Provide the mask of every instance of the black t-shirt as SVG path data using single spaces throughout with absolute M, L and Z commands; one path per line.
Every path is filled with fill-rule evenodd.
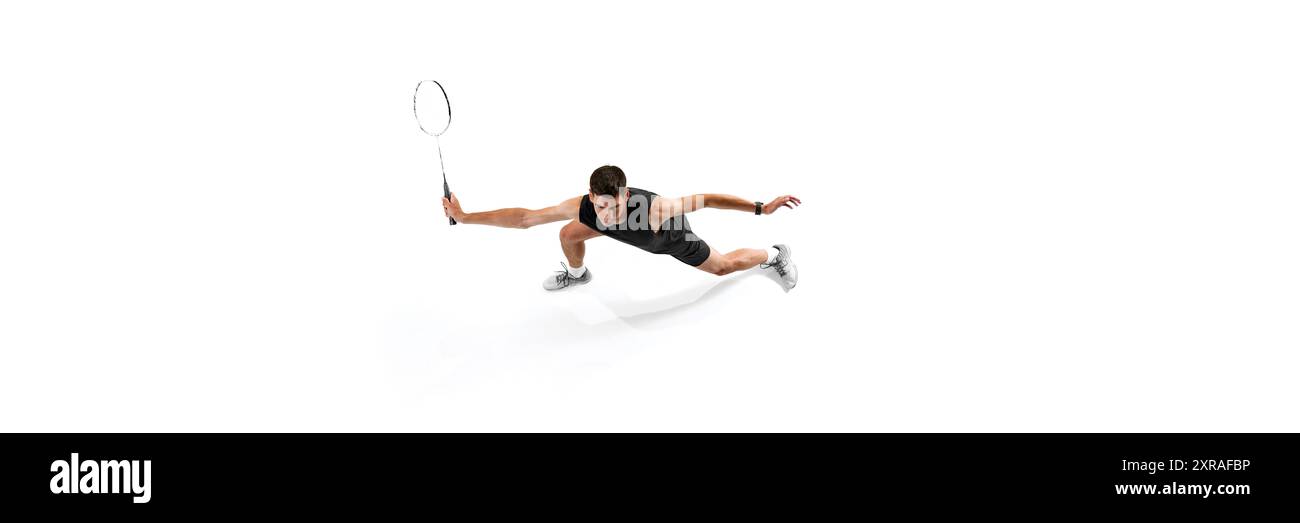
M 630 195 L 627 205 L 627 219 L 622 223 L 612 225 L 607 228 L 601 224 L 593 205 L 589 197 L 583 197 L 580 204 L 579 221 L 596 231 L 622 242 L 652 253 L 678 255 L 683 253 L 683 249 L 696 242 L 702 243 L 695 237 L 684 215 L 679 215 L 664 221 L 657 233 L 649 226 L 650 207 L 657 194 L 650 191 L 629 187 Z

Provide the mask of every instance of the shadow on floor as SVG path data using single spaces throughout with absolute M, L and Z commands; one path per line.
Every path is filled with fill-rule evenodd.
M 619 320 L 635 327 L 646 327 L 658 325 L 717 299 L 740 282 L 755 277 L 770 279 L 779 289 L 781 285 L 780 278 L 770 271 L 758 269 L 752 269 L 739 274 L 649 300 L 633 301 L 624 294 L 611 295 L 604 292 L 593 292 L 592 295 L 617 316 Z

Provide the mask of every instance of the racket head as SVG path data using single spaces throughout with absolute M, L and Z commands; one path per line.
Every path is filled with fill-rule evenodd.
M 449 127 L 451 119 L 450 103 L 445 90 L 439 82 L 432 80 L 425 80 L 418 83 L 413 98 L 413 109 L 417 122 L 421 131 L 432 136 L 441 136 Z

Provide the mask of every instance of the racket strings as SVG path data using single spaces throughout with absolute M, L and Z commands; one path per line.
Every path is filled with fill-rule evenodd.
M 413 112 L 420 130 L 427 134 L 437 137 L 446 132 L 449 127 L 452 118 L 449 98 L 441 84 L 434 80 L 426 80 L 418 83 L 413 97 Z

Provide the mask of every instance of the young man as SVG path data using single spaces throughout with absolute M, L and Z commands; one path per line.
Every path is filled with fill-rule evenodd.
M 799 199 L 789 195 L 781 196 L 765 204 L 723 194 L 705 194 L 676 198 L 661 197 L 653 192 L 627 187 L 626 175 L 619 167 L 607 165 L 596 169 L 590 177 L 589 194 L 566 200 L 554 206 L 537 210 L 510 208 L 474 213 L 464 212 L 455 194 L 442 199 L 445 214 L 462 224 L 480 224 L 514 228 L 526 228 L 541 224 L 571 219 L 560 231 L 560 243 L 569 265 L 542 283 L 546 290 L 557 290 L 590 282 L 593 274 L 584 266 L 585 242 L 602 234 L 652 253 L 670 255 L 684 263 L 719 276 L 758 266 L 775 271 L 788 292 L 797 284 L 798 274 L 789 246 L 780 243 L 768 249 L 739 249 L 725 254 L 712 249 L 692 232 L 684 214 L 705 208 L 729 209 L 767 215 L 783 207 L 794 208 L 802 203 Z

